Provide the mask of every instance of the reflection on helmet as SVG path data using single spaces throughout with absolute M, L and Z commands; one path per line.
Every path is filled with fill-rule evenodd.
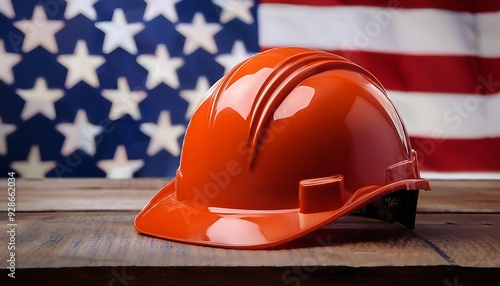
M 300 237 L 341 217 L 359 210 L 365 215 L 400 223 L 410 228 L 414 226 L 416 203 L 419 189 L 430 190 L 428 182 L 420 177 L 416 157 L 401 119 L 379 81 L 366 70 L 346 59 L 329 53 L 303 48 L 278 48 L 255 55 L 234 68 L 211 88 L 194 113 L 186 132 L 179 168 L 175 178 L 160 191 L 136 217 L 135 227 L 142 234 L 189 243 L 230 248 L 253 249 L 272 247 Z

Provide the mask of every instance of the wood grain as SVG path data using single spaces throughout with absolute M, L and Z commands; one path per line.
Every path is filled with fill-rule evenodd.
M 35 191 L 40 190 L 69 190 L 114 189 L 146 189 L 151 190 L 160 188 L 170 181 L 169 179 L 151 178 L 118 179 L 90 178 L 47 178 L 45 179 L 17 179 L 17 186 L 22 190 L 31 190 Z
M 108 180 L 104 179 L 62 179 L 28 180 L 18 179 L 16 189 L 17 217 L 16 248 L 16 282 L 20 285 L 264 285 L 290 284 L 297 285 L 497 285 L 500 280 L 500 181 L 455 181 L 431 180 L 432 192 L 421 192 L 415 230 L 408 230 L 398 225 L 354 216 L 347 216 L 323 228 L 291 242 L 269 250 L 247 251 L 212 248 L 172 242 L 139 235 L 132 226 L 136 213 L 169 181 L 165 179 Z M 6 276 L 9 271 L 2 266 L 0 270 L 0 285 L 11 285 L 12 280 Z M 6 211 L 7 196 L 0 196 L 0 210 Z M 0 225 L 7 226 L 7 217 L 4 211 L 0 216 Z M 7 261 L 7 252 L 0 251 L 0 261 Z M 6 231 L 2 228 L 0 242 L 8 239 Z
M 173 266 L 192 267 L 215 266 L 219 267 L 262 266 L 282 267 L 295 266 L 307 267 L 323 266 L 375 267 L 429 266 L 500 267 L 499 243 L 500 231 L 500 216 L 493 214 L 418 214 L 416 230 L 412 231 L 398 225 L 352 216 L 347 216 L 326 227 L 276 249 L 257 251 L 249 251 L 222 249 L 190 245 L 152 238 L 137 234 L 132 225 L 136 212 L 33 212 L 18 213 L 18 227 L 16 235 L 17 267 L 23 269 L 29 268 L 94 267 L 134 266 L 161 267 Z M 7 233 L 3 230 L 0 234 L 0 241 L 7 241 Z M 0 261 L 7 260 L 6 252 L 1 252 Z M 0 224 L 6 225 L 5 215 Z
M 410 266 L 406 267 L 337 267 L 329 266 L 307 267 L 129 267 L 117 266 L 115 267 L 48 268 L 40 268 L 20 269 L 16 279 L 17 285 L 48 285 L 52 286 L 63 285 L 81 286 L 94 285 L 112 285 L 116 286 L 139 285 L 171 285 L 175 286 L 184 285 L 257 285 L 261 286 L 274 285 L 288 285 L 299 286 L 318 285 L 322 286 L 365 285 L 446 286 L 497 286 L 500 279 L 500 270 L 493 268 L 471 268 L 443 266 L 421 267 Z M 0 283 L 13 281 L 6 281 L 6 270 L 0 270 Z
M 169 181 L 164 179 L 134 179 L 120 180 L 98 179 L 60 179 L 28 180 L 18 179 L 17 184 L 18 211 L 91 211 L 124 210 L 138 211 Z M 454 181 L 432 180 L 431 185 L 433 190 L 429 192 L 420 192 L 418 212 L 425 213 L 500 213 L 500 181 L 493 180 L 487 181 Z M 0 210 L 6 211 L 7 206 L 7 196 L 0 196 Z
M 17 211 L 80 211 L 103 210 L 139 210 L 169 181 L 164 179 L 129 179 L 123 180 L 119 179 L 115 180 L 109 179 L 54 179 L 34 180 L 18 179 L 16 189 Z M 7 208 L 7 196 L 0 196 L 0 210 L 5 211 Z
M 442 180 L 432 180 L 431 183 L 432 192 L 420 192 L 418 208 L 418 212 L 425 212 L 442 213 L 446 212 L 455 213 L 500 213 L 500 180 L 458 180 L 454 181 Z

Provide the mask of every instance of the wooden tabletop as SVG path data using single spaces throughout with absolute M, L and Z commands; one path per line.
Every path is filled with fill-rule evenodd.
M 167 181 L 160 179 L 109 180 L 103 179 L 66 179 L 24 180 L 18 179 L 16 183 L 16 279 L 8 277 L 7 261 L 9 253 L 5 251 L 9 237 L 7 231 L 0 232 L 2 270 L 0 284 L 16 282 L 22 285 L 40 284 L 57 285 L 150 285 L 156 282 L 166 285 L 192 284 L 219 285 L 225 284 L 280 285 L 357 285 L 361 284 L 450 285 L 500 285 L 500 181 L 431 181 L 433 192 L 421 192 L 415 230 L 408 230 L 399 225 L 355 216 L 347 216 L 321 229 L 277 249 L 253 251 L 220 249 L 172 242 L 138 235 L 133 226 L 133 219 L 137 213 Z M 0 196 L 1 224 L 7 230 L 7 194 Z

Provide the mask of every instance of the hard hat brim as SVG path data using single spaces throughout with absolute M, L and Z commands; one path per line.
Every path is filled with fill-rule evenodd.
M 187 204 L 175 198 L 175 178 L 165 186 L 144 208 L 136 217 L 134 224 L 137 231 L 142 234 L 155 237 L 186 243 L 227 248 L 244 249 L 262 249 L 276 246 L 300 237 L 332 222 L 345 215 L 349 214 L 383 196 L 402 189 L 428 189 L 428 182 L 423 179 L 408 179 L 380 187 L 365 194 L 359 194 L 356 199 L 340 208 L 335 210 L 305 214 L 300 212 L 299 208 L 280 210 L 245 210 L 207 207 L 200 201 L 197 205 Z

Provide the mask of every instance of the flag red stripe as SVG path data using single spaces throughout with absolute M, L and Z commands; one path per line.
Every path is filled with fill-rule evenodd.
M 411 137 L 412 146 L 418 153 L 419 163 L 422 170 L 433 171 L 490 171 L 495 170 L 500 171 L 500 138 L 468 139 L 466 140 L 452 139 L 443 140 L 427 138 Z
M 500 58 L 484 58 L 473 56 L 453 56 L 435 55 L 431 56 L 421 55 L 390 54 L 373 52 L 357 51 L 334 50 L 330 52 L 343 56 L 359 64 L 371 72 L 383 83 L 384 87 L 390 90 L 411 91 L 452 93 L 465 94 L 492 94 L 500 92 Z M 270 48 L 261 48 L 265 50 Z
M 371 52 L 357 51 L 348 52 L 344 51 L 330 51 L 346 57 L 357 63 L 373 73 L 384 85 L 388 89 L 406 91 L 420 91 L 471 94 L 492 94 L 500 92 L 500 58 L 484 58 L 473 56 L 436 56 L 418 55 L 388 54 Z
M 500 11 L 500 1 L 494 0 L 469 1 L 467 0 L 435 0 L 419 1 L 397 0 L 380 1 L 378 0 L 261 0 L 260 3 L 265 4 L 269 3 L 278 4 L 306 5 L 309 6 L 369 6 L 391 8 L 418 9 L 426 8 L 447 10 L 459 12 L 470 12 L 474 13 L 491 12 L 495 12 Z

